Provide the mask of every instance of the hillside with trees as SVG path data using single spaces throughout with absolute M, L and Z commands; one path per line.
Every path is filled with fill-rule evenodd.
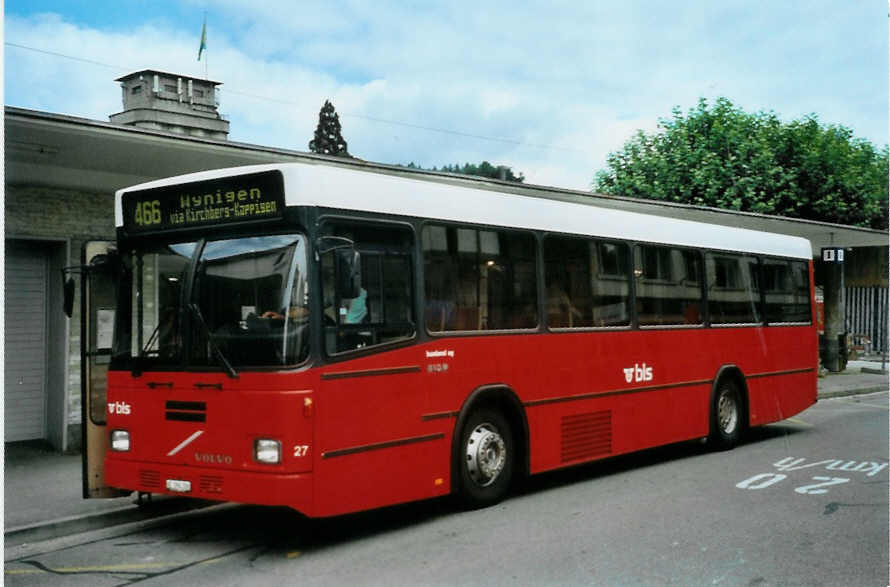
M 462 166 L 458 164 L 450 165 L 445 165 L 441 167 L 424 168 L 417 165 L 412 162 L 404 166 L 413 169 L 418 169 L 430 171 L 435 171 L 484 177 L 495 179 L 501 179 L 501 170 L 503 169 L 504 177 L 502 178 L 506 181 L 521 183 L 526 179 L 520 171 L 517 176 L 510 167 L 493 165 L 487 161 L 484 161 L 478 165 L 466 163 Z

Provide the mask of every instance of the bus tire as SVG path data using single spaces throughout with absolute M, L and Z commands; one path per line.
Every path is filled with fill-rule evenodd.
M 508 421 L 500 412 L 487 408 L 479 408 L 471 413 L 460 432 L 460 442 L 456 457 L 455 470 L 458 494 L 463 505 L 470 509 L 482 508 L 496 503 L 503 499 L 509 489 L 514 471 L 516 454 L 514 434 Z
M 739 387 L 735 380 L 730 377 L 723 377 L 719 382 L 713 395 L 710 413 L 710 431 L 708 439 L 709 445 L 716 450 L 727 450 L 732 448 L 739 442 L 743 425 L 743 417 L 744 411 L 742 397 Z

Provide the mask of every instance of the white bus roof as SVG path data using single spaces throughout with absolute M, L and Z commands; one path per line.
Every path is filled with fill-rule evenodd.
M 122 226 L 121 196 L 125 192 L 278 169 L 283 174 L 286 206 L 314 206 L 452 221 L 639 241 L 809 259 L 813 256 L 810 242 L 804 238 L 676 219 L 600 207 L 586 204 L 561 201 L 537 192 L 534 187 L 502 186 L 469 187 L 455 184 L 442 177 L 417 175 L 413 177 L 351 169 L 324 163 L 285 163 L 213 170 L 162 179 L 118 190 L 115 199 L 116 226 Z

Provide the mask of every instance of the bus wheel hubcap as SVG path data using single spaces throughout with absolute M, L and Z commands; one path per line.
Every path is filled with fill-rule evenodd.
M 477 426 L 469 436 L 466 447 L 466 458 L 469 475 L 477 484 L 484 487 L 493 483 L 504 468 L 506 460 L 506 447 L 503 439 L 496 429 L 491 424 L 485 423 Z
M 736 403 L 732 393 L 725 389 L 721 394 L 718 403 L 718 418 L 720 427 L 724 434 L 730 434 L 734 432 L 738 422 L 738 411 Z

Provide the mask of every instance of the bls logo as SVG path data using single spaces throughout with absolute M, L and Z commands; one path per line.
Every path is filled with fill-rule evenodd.
M 109 402 L 108 405 L 109 414 L 118 415 L 130 415 L 131 411 L 131 406 L 124 402 Z
M 623 369 L 626 382 L 638 382 L 651 381 L 653 378 L 653 373 L 652 368 L 643 363 L 642 366 L 635 364 L 634 367 L 624 368 Z

